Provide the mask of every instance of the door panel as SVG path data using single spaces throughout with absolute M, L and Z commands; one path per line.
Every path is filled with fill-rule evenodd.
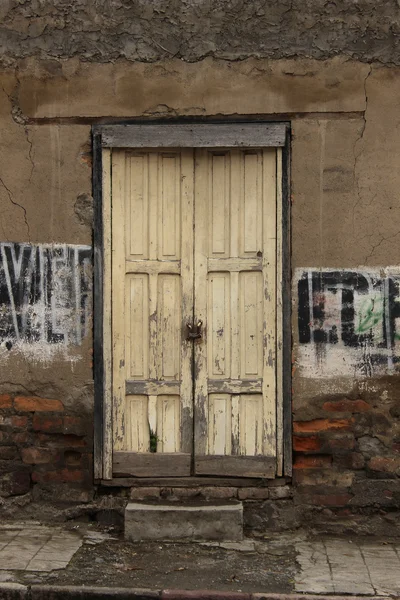
M 114 473 L 140 476 L 165 475 L 190 475 L 193 440 L 192 357 L 192 343 L 185 340 L 182 335 L 188 322 L 193 320 L 193 155 L 190 150 L 161 152 L 151 151 L 138 152 L 118 150 L 112 153 L 112 320 L 113 341 Z
M 274 150 L 200 150 L 196 151 L 195 186 L 195 317 L 204 322 L 204 335 L 202 343 L 195 344 L 195 469 L 198 474 L 213 474 L 273 477 L 275 473 L 276 453 L 275 317 L 276 211 L 276 154 Z

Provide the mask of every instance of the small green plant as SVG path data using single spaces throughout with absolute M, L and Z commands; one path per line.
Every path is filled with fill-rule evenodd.
M 155 432 L 151 429 L 150 430 L 150 452 L 155 453 L 157 452 L 157 444 L 159 440 L 159 439 Z

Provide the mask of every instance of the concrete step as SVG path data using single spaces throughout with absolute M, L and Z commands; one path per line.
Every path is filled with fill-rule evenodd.
M 168 502 L 160 503 L 133 502 L 128 504 L 125 510 L 125 539 L 130 541 L 147 540 L 190 540 L 217 541 L 239 541 L 243 539 L 243 507 L 241 502 L 234 502 L 217 504 L 213 503 L 183 504 Z

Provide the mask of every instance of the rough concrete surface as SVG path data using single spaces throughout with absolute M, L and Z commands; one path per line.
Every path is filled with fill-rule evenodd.
M 125 538 L 130 541 L 159 540 L 175 540 L 184 539 L 209 541 L 213 540 L 226 541 L 240 541 L 243 537 L 243 508 L 242 503 L 218 504 L 199 503 L 191 506 L 173 503 L 138 503 L 130 502 L 125 509 Z
M 46 56 L 50 61 L 61 56 L 79 56 L 89 61 L 105 62 L 123 58 L 134 61 L 151 61 L 172 56 L 188 61 L 195 61 L 209 55 L 227 60 L 236 60 L 252 55 L 279 58 L 289 56 L 311 56 L 321 60 L 341 53 L 349 57 L 395 63 L 400 63 L 398 40 L 399 22 L 399 6 L 395 0 L 385 0 L 379 3 L 367 0 L 351 3 L 341 0 L 335 3 L 322 0 L 284 0 L 280 2 L 260 0 L 249 2 L 242 0 L 159 0 L 150 3 L 145 0 L 126 1 L 122 0 L 76 0 L 72 3 L 61 0 L 26 1 L 6 0 L 1 7 L 0 51 L 5 62 L 32 55 Z

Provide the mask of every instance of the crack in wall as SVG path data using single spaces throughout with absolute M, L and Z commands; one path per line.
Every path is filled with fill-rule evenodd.
M 27 126 L 26 125 L 24 126 L 25 136 L 27 141 L 29 145 L 28 157 L 31 164 L 31 170 L 29 178 L 29 182 L 30 184 L 32 178 L 35 165 L 32 154 L 33 150 L 33 143 L 29 137 L 29 131 Z
M 381 235 L 381 239 L 376 244 L 372 245 L 372 248 L 369 254 L 365 257 L 364 261 L 365 265 L 371 257 L 372 258 L 375 253 L 376 250 L 385 242 L 393 239 L 399 235 L 400 235 L 400 232 L 395 232 L 397 233 L 387 236 L 385 236 Z
M 14 200 L 13 197 L 11 190 L 9 189 L 1 177 L 0 178 L 0 183 L 6 191 L 9 199 L 11 203 L 15 206 L 19 208 L 23 211 L 25 224 L 26 224 L 28 240 L 30 243 L 30 229 L 29 224 L 27 218 L 27 212 L 25 207 Z

